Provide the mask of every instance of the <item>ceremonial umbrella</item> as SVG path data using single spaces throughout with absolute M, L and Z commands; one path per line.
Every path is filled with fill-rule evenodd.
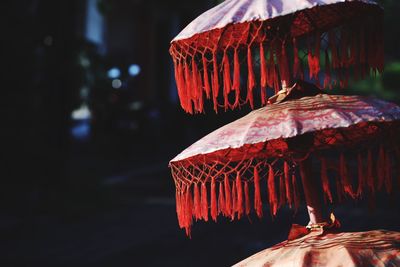
M 227 0 L 200 15 L 172 40 L 170 50 L 175 69 L 175 77 L 181 105 L 186 112 L 204 112 L 204 98 L 212 98 L 215 112 L 220 107 L 233 109 L 247 102 L 253 108 L 255 104 L 253 94 L 259 95 L 261 105 L 266 104 L 267 88 L 273 88 L 276 92 L 280 90 L 282 82 L 290 87 L 294 78 L 305 79 L 305 74 L 317 84 L 323 81 L 323 87 L 328 88 L 337 83 L 345 89 L 350 77 L 361 78 L 371 73 L 381 72 L 383 68 L 383 11 L 374 1 L 368 0 Z
M 302 187 L 308 207 L 318 210 L 321 204 L 312 190 L 319 181 L 322 185 L 322 190 L 327 201 L 340 201 L 346 197 L 373 196 L 377 190 L 385 188 L 392 193 L 393 175 L 400 177 L 400 171 L 394 169 L 400 163 L 400 106 L 373 97 L 320 94 L 302 97 L 299 93 L 306 85 L 296 84 L 294 88 L 282 102 L 268 105 L 218 129 L 196 142 L 170 161 L 170 166 L 176 187 L 176 208 L 179 224 L 189 235 L 193 219 L 207 221 L 210 217 L 216 221 L 219 214 L 234 219 L 240 219 L 244 214 L 249 215 L 252 207 L 259 217 L 263 216 L 263 204 L 268 201 L 271 214 L 275 215 L 279 207 L 285 204 L 298 208 Z M 320 218 L 309 209 L 310 219 L 314 222 L 321 222 Z M 312 167 L 320 169 L 320 179 L 312 175 Z M 297 180 L 297 176 L 301 176 L 302 186 Z
M 352 267 L 371 266 L 377 267 L 396 266 L 400 266 L 400 233 L 380 230 L 375 231 L 346 233 L 341 233 L 321 235 L 317 232 L 313 232 L 306 236 L 295 240 L 285 241 L 270 248 L 257 253 L 246 259 L 233 266 L 235 267 L 265 266 L 272 267 L 313 266 L 335 267 L 340 266 Z

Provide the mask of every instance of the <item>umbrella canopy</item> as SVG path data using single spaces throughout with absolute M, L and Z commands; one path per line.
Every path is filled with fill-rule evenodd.
M 290 85 L 294 78 L 302 78 L 306 75 L 317 83 L 323 78 L 323 86 L 327 88 L 338 82 L 342 87 L 346 87 L 349 77 L 362 78 L 371 72 L 383 71 L 383 33 L 382 29 L 383 11 L 374 1 L 364 0 L 228 0 L 202 14 L 185 28 L 181 33 L 172 40 L 170 50 L 174 63 L 177 86 L 182 108 L 189 113 L 204 111 L 203 104 L 205 98 L 212 98 L 215 111 L 221 106 L 226 109 L 235 108 L 247 102 L 253 109 L 254 105 L 253 93 L 260 95 L 261 105 L 266 103 L 266 88 L 274 88 L 275 92 L 279 91 L 281 80 Z M 303 63 L 307 63 L 308 68 L 303 67 Z M 256 88 L 260 88 L 259 92 L 253 92 Z
M 270 248 L 262 251 L 234 265 L 234 267 L 259 267 L 264 266 L 275 267 L 304 266 L 324 266 L 329 267 L 344 266 L 348 267 L 365 266 L 385 267 L 386 266 L 400 266 L 400 233 L 380 230 L 374 230 L 376 231 L 362 232 L 329 234 L 323 235 L 313 232 L 302 238 L 290 241 L 285 241 Z
M 348 195 L 353 198 L 367 194 L 373 194 L 377 190 L 385 187 L 388 192 L 392 191 L 393 170 L 395 157 L 400 163 L 400 145 L 398 137 L 400 133 L 400 106 L 372 97 L 319 94 L 275 104 L 268 105 L 218 129 L 196 142 L 170 161 L 170 166 L 176 187 L 177 211 L 180 226 L 189 231 L 193 218 L 208 220 L 209 213 L 215 221 L 219 213 L 233 219 L 249 213 L 252 206 L 260 218 L 262 214 L 262 192 L 266 191 L 272 215 L 276 214 L 278 208 L 286 203 L 297 208 L 299 201 L 300 189 L 297 183 L 298 170 L 297 166 L 308 158 L 313 159 L 319 164 L 324 195 L 327 200 L 333 201 L 335 195 L 339 201 Z M 349 169 L 350 163 L 357 166 L 357 173 Z M 254 194 L 254 201 L 250 201 L 249 191 Z M 261 189 L 264 183 L 268 190 Z

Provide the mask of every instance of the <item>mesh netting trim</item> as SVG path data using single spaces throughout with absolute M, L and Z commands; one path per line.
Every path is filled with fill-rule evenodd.
M 321 179 L 321 184 L 325 202 L 340 202 L 347 198 L 355 199 L 365 196 L 373 197 L 377 191 L 385 189 L 388 194 L 392 193 L 394 183 L 400 188 L 400 144 L 387 146 L 383 145 L 359 150 L 325 151 L 309 154 L 305 154 L 303 158 L 279 158 L 274 160 L 255 158 L 248 159 L 236 162 L 229 161 L 223 162 L 217 161 L 209 163 L 188 165 L 181 162 L 175 162 L 170 164 L 172 174 L 176 188 L 176 208 L 179 226 L 185 229 L 189 236 L 193 220 L 217 220 L 218 214 L 233 220 L 248 216 L 253 209 L 259 218 L 263 216 L 263 206 L 269 206 L 271 216 L 275 216 L 279 208 L 286 205 L 297 210 L 302 197 L 302 186 L 299 180 L 298 163 L 310 157 L 314 160 L 314 164 Z

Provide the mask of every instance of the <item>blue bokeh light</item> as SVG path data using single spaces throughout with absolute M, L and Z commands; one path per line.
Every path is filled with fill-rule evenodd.
M 109 71 L 108 69 L 107 76 L 111 79 L 115 79 L 120 77 L 121 73 L 121 72 L 118 68 L 115 67 L 111 68 Z
M 129 75 L 134 77 L 135 76 L 139 75 L 141 70 L 140 66 L 136 64 L 133 64 L 129 66 L 128 71 Z

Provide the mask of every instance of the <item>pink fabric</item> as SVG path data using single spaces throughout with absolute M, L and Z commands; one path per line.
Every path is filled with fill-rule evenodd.
M 321 130 L 331 129 L 344 128 L 367 122 L 388 122 L 400 120 L 400 107 L 394 104 L 373 97 L 353 96 L 319 94 L 313 97 L 304 97 L 300 99 L 266 106 L 254 111 L 243 117 L 216 130 L 193 144 L 170 161 L 175 162 L 187 159 L 194 156 L 203 155 L 208 155 L 217 151 L 222 151 L 228 149 L 237 149 L 241 154 L 243 149 L 248 150 L 248 145 L 261 143 L 282 138 L 287 138 Z M 251 154 L 251 150 L 247 151 Z
M 372 266 L 376 267 L 395 266 L 400 266 L 400 233 L 381 230 L 376 231 L 319 235 L 320 234 L 312 232 L 307 236 L 291 241 L 285 241 L 271 248 L 262 251 L 234 265 L 234 267 L 260 267 L 264 266 L 273 267 L 312 266 L 339 267 L 337 266 L 355 267 Z
M 220 29 L 231 23 L 241 23 L 260 20 L 261 21 L 277 17 L 287 15 L 302 10 L 312 8 L 316 6 L 321 6 L 344 2 L 361 2 L 369 4 L 377 4 L 373 1 L 369 0 L 285 0 L 227 0 L 207 11 L 194 20 L 175 37 L 172 42 L 192 37 L 196 34 L 216 29 Z

